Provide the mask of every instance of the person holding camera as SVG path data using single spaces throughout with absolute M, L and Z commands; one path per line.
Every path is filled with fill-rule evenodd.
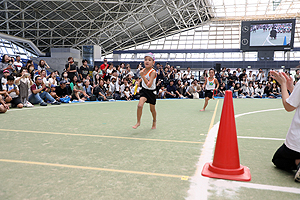
M 24 106 L 25 107 L 33 107 L 33 105 L 28 101 L 29 91 L 28 93 L 29 88 L 33 85 L 33 82 L 31 78 L 31 74 L 29 73 L 25 67 L 22 67 L 20 71 L 20 77 L 16 78 L 15 83 L 19 88 L 19 95 L 20 99 Z
M 11 58 L 7 55 L 5 54 L 4 56 L 3 54 L 2 61 L 0 64 L 0 77 L 1 79 L 3 75 L 3 71 L 8 70 L 10 75 L 12 73 L 14 69 L 13 67 L 13 63 L 11 62 Z
M 35 79 L 35 84 L 33 84 L 30 88 L 30 89 L 32 93 L 29 98 L 29 101 L 33 104 L 39 104 L 42 106 L 47 106 L 47 103 L 45 103 L 46 99 L 50 101 L 52 105 L 60 105 L 61 103 L 56 101 L 49 93 L 50 92 L 50 88 L 44 84 L 42 79 L 41 76 L 36 76 Z

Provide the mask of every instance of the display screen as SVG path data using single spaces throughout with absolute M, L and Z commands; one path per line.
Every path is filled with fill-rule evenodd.
M 284 46 L 289 47 L 291 46 L 292 32 L 293 24 L 291 23 L 280 23 L 275 23 L 254 24 L 251 24 L 250 29 L 250 46 L 256 47 L 271 46 Z

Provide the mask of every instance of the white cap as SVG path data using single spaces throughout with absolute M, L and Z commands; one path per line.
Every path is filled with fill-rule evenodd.
M 154 61 L 155 59 L 154 54 L 150 52 L 146 54 L 145 54 L 144 58 L 147 57 L 151 57 Z

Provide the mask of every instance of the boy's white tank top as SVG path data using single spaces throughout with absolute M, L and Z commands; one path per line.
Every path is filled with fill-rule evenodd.
M 207 90 L 214 90 L 216 85 L 215 84 L 215 79 L 214 77 L 212 81 L 209 80 L 209 78 L 207 78 L 206 89 Z
M 156 79 L 157 75 L 156 75 L 151 86 L 152 87 L 148 87 L 145 83 L 143 79 L 142 80 L 142 87 L 149 90 L 155 90 L 156 88 Z M 149 82 L 150 78 L 150 74 L 154 71 L 156 73 L 154 69 L 152 67 L 145 76 L 145 77 Z

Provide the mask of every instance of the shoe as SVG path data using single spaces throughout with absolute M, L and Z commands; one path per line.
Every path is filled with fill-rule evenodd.
M 86 101 L 83 101 L 85 100 L 79 99 L 79 102 L 83 102 L 82 103 Z
M 294 179 L 296 182 L 300 182 L 300 162 L 297 167 L 297 171 L 295 175 Z
M 28 105 L 26 101 L 25 103 L 23 103 L 24 108 L 25 107 L 28 107 Z
M 33 105 L 29 102 L 27 100 L 26 104 L 27 106 L 25 107 L 34 107 L 34 105 Z
M 54 101 L 56 102 L 52 102 L 51 105 L 60 105 L 61 103 L 62 102 Z
M 47 103 L 43 102 L 39 104 L 41 105 L 39 106 L 47 106 Z

